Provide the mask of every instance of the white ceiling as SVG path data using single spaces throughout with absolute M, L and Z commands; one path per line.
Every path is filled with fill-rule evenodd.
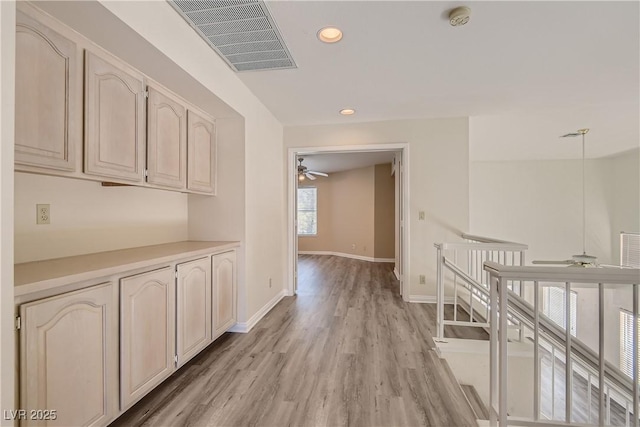
M 536 2 L 467 2 L 472 10 L 471 22 L 462 28 L 451 28 L 446 18 L 448 11 L 462 2 L 396 1 L 266 1 L 298 66 L 292 70 L 252 72 L 237 74 L 284 125 L 292 125 L 470 115 L 470 159 L 475 160 L 496 160 L 579 157 L 580 152 L 558 140 L 559 135 L 584 127 L 592 128 L 586 140 L 588 157 L 600 157 L 640 146 L 640 3 L 598 1 Z M 44 2 L 38 5 L 167 86 L 220 117 L 233 115 L 231 109 L 96 2 Z M 316 37 L 317 29 L 330 24 L 344 29 L 344 40 L 334 45 L 321 44 Z M 356 116 L 340 117 L 337 110 L 349 106 L 357 110 Z
M 455 28 L 448 25 L 447 12 L 462 2 L 400 1 L 266 1 L 297 64 L 298 69 L 241 73 L 240 77 L 284 125 L 294 125 L 451 116 L 487 117 L 488 123 L 500 122 L 508 127 L 488 125 L 493 130 L 472 139 L 477 148 L 506 156 L 504 149 L 513 157 L 547 157 L 552 143 L 534 148 L 542 141 L 578 127 L 591 127 L 594 145 L 598 129 L 603 142 L 599 153 L 610 154 L 638 146 L 640 31 L 638 2 L 575 1 L 559 2 L 518 1 L 508 2 L 466 2 L 473 12 L 467 26 Z M 344 31 L 343 40 L 333 46 L 320 43 L 315 36 L 319 28 L 334 24 Z M 537 137 L 519 139 L 512 130 L 525 122 L 531 127 L 523 133 Z M 343 118 L 337 112 L 344 107 L 356 108 L 357 115 Z M 531 117 L 512 124 L 507 123 L 514 117 Z
M 389 163 L 393 161 L 395 152 L 385 151 L 378 151 L 375 152 L 339 153 L 313 154 L 299 155 L 304 158 L 303 164 L 310 170 L 328 173 L 333 173 L 348 170 L 366 167 L 379 164 Z

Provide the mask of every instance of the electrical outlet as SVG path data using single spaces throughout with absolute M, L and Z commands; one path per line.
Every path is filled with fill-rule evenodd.
M 419 211 L 418 219 L 421 220 L 425 220 L 425 212 L 423 211 Z
M 36 207 L 36 224 L 50 224 L 50 205 L 48 204 L 37 204 Z
M 355 250 L 356 248 L 356 244 L 354 244 L 356 243 L 352 244 L 352 249 Z
M 273 287 L 272 286 L 272 278 L 269 278 L 269 288 Z
M 426 284 L 426 279 L 425 275 L 419 275 L 419 284 L 423 284 L 422 285 Z

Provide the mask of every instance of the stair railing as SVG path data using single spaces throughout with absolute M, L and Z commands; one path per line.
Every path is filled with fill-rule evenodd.
M 587 383 L 587 398 L 588 423 L 595 421 L 591 419 L 592 404 L 591 399 L 593 388 L 597 389 L 597 425 L 612 425 L 612 409 L 614 405 L 624 411 L 619 424 L 636 427 L 640 425 L 638 344 L 639 294 L 640 270 L 636 269 L 507 266 L 491 261 L 485 261 L 484 270 L 489 275 L 490 379 L 490 399 L 489 408 L 491 425 L 578 425 L 573 409 L 574 379 L 580 378 Z M 573 337 L 569 325 L 571 310 L 570 298 L 565 298 L 565 326 L 561 328 L 540 312 L 540 293 L 541 287 L 560 282 L 569 296 L 573 285 L 578 283 L 580 287 L 590 286 L 598 289 L 598 351 L 595 352 Z M 533 419 L 507 417 L 508 354 L 509 324 L 515 320 L 520 324 L 520 333 L 533 341 L 534 373 Z M 605 289 L 631 289 L 633 301 L 632 342 L 632 378 L 629 378 L 618 369 L 605 361 Z M 550 355 L 553 368 L 551 372 L 552 404 L 555 397 L 554 389 L 556 359 L 564 358 L 564 420 L 541 419 L 541 359 Z M 533 287 L 533 306 L 508 287 L 515 282 L 520 283 L 521 290 L 530 283 Z
M 437 250 L 437 328 L 436 335 L 439 340 L 444 339 L 444 325 L 480 327 L 489 328 L 489 298 L 488 275 L 483 269 L 483 263 L 487 261 L 494 261 L 506 265 L 525 265 L 525 252 L 529 247 L 523 244 L 468 234 L 461 234 L 463 241 L 451 243 L 438 243 L 434 245 Z M 445 319 L 445 302 L 453 305 L 452 319 Z M 469 315 L 469 320 L 459 320 L 459 304 Z M 510 282 L 510 288 L 520 294 L 523 290 L 518 282 Z M 445 287 L 451 288 L 452 297 L 445 297 Z M 519 327 L 514 323 L 513 327 Z

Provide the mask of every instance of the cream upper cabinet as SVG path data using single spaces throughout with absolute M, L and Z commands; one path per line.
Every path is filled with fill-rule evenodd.
M 79 53 L 76 44 L 21 12 L 17 10 L 16 23 L 15 150 L 15 164 L 20 165 L 32 166 L 64 171 L 75 171 L 75 147 L 81 142 L 82 122 L 81 100 L 82 82 L 77 69 Z
M 104 59 L 91 52 L 86 52 L 85 59 L 85 173 L 109 178 L 142 183 L 144 172 L 145 130 L 143 76 Z
M 149 85 L 148 90 L 149 96 L 147 102 L 147 167 L 148 171 L 147 182 L 157 185 L 179 189 L 186 188 L 187 144 L 187 127 L 186 108 L 179 100 L 161 89 Z
M 177 347 L 178 365 L 180 366 L 197 354 L 211 342 L 211 312 L 212 308 L 211 293 L 211 261 L 208 257 L 201 259 L 177 265 L 176 306 L 177 314 Z
M 170 375 L 174 369 L 175 333 L 175 298 L 174 273 L 172 268 L 168 267 L 120 279 L 120 387 L 121 409 L 123 410 L 130 406 Z
M 215 127 L 213 122 L 189 110 L 188 113 L 188 134 L 187 139 L 188 149 L 187 188 L 194 191 L 215 194 L 216 186 L 216 140 Z
M 21 422 L 21 426 L 105 426 L 118 414 L 118 357 L 117 290 L 112 283 L 107 283 L 22 305 L 20 310 L 23 323 L 21 331 L 21 362 L 20 371 L 21 387 L 20 408 L 27 410 L 28 416 L 31 410 L 55 411 L 55 420 L 45 421 L 33 421 L 29 416 Z
M 225 332 L 236 323 L 236 251 L 230 251 L 212 256 L 213 286 L 213 337 L 215 338 Z

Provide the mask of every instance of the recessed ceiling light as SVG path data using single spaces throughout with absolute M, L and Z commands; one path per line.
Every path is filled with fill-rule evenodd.
M 327 43 L 336 43 L 342 39 L 343 34 L 341 30 L 335 27 L 325 27 L 318 31 L 317 36 L 320 41 Z
M 340 114 L 343 115 L 347 116 L 355 114 L 355 109 L 347 108 L 345 109 L 340 110 Z

